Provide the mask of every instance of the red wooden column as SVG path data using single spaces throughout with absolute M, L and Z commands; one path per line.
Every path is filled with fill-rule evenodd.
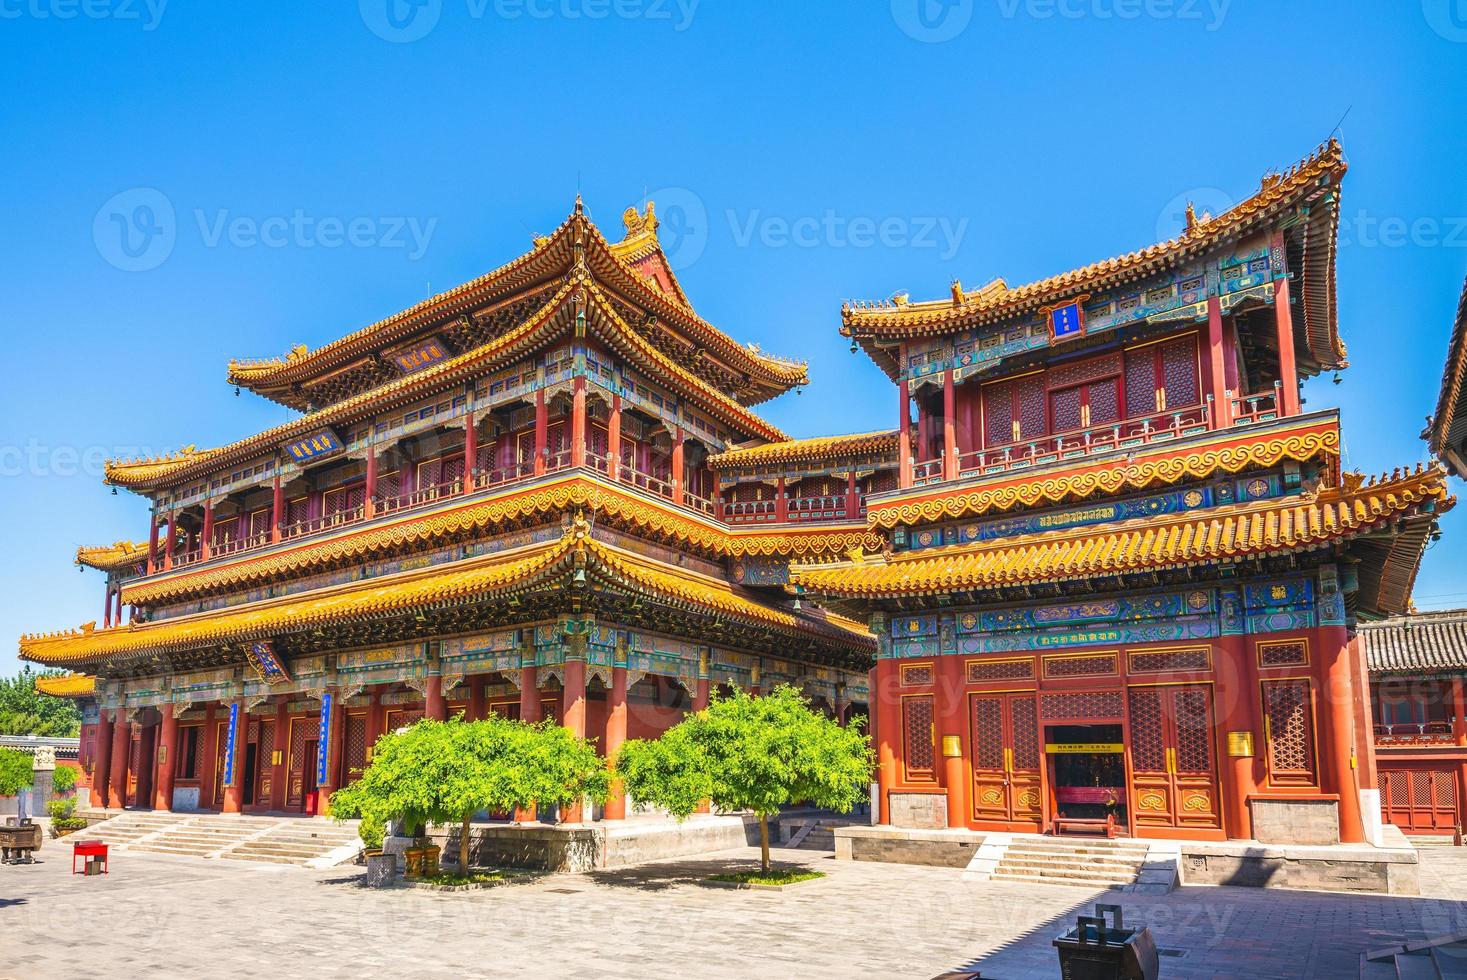
M 485 678 L 481 675 L 470 677 L 470 696 L 469 703 L 466 713 L 467 720 L 472 721 L 483 720 L 487 714 L 485 707 Z
M 214 514 L 212 497 L 204 502 L 203 525 L 201 536 L 201 560 L 207 560 L 211 557 L 213 544 Z
M 274 479 L 272 502 L 271 543 L 279 543 L 282 538 L 283 526 L 285 519 L 285 502 L 283 485 L 278 472 Z
M 270 809 L 278 811 L 284 809 L 287 797 L 289 743 L 291 722 L 287 697 L 283 696 L 277 699 L 272 758 L 261 762 L 272 767 Z M 307 764 L 314 764 L 314 760 L 309 760 Z M 275 762 L 274 757 L 278 757 L 279 763 Z
M 910 488 L 913 482 L 913 474 L 912 461 L 913 457 L 910 412 L 910 399 L 908 382 L 904 380 L 899 383 L 900 404 L 899 425 L 899 487 L 903 489 Z
M 959 468 L 956 426 L 956 406 L 955 387 L 953 371 L 949 368 L 944 374 L 943 404 L 944 418 L 944 455 L 943 471 L 945 480 L 957 480 Z
M 116 606 L 114 618 L 114 624 L 117 626 L 123 626 L 124 612 L 122 594 L 122 588 L 119 586 L 114 592 Z
M 879 659 L 872 673 L 872 727 L 878 755 L 878 823 L 885 825 L 891 824 L 889 792 L 896 781 L 897 766 L 895 741 L 900 731 L 900 706 L 896 691 L 896 660 Z
M 860 516 L 860 512 L 855 468 L 853 466 L 847 473 L 847 493 L 846 516 L 848 520 L 855 520 Z
M 1340 840 L 1344 843 L 1363 843 L 1365 838 L 1356 774 L 1352 725 L 1353 703 L 1353 683 L 1346 628 L 1342 625 L 1324 625 L 1319 628 L 1319 676 L 1322 686 L 1319 702 L 1321 715 L 1316 722 L 1319 734 L 1320 756 L 1325 777 L 1324 790 L 1338 794 Z
M 537 667 L 532 664 L 522 666 L 520 672 L 520 721 L 528 723 L 535 723 L 541 720 L 541 706 Z M 534 806 L 517 810 L 514 815 L 515 822 L 534 822 L 538 817 Z
M 378 471 L 379 467 L 378 454 L 375 445 L 368 447 L 364 488 L 364 515 L 367 520 L 375 516 L 377 507 L 376 498 L 378 487 Z
M 547 468 L 546 456 L 548 445 L 548 413 L 544 390 L 543 388 L 536 391 L 534 436 L 535 446 L 534 475 L 541 475 L 545 473 Z
M 564 681 L 562 723 L 574 736 L 584 738 L 586 734 L 586 698 L 585 661 L 568 659 L 564 662 Z M 583 822 L 583 804 L 578 800 L 561 808 L 560 824 L 578 824 Z
M 944 786 L 947 796 L 947 823 L 949 828 L 966 828 L 968 814 L 965 736 L 966 709 L 962 658 L 956 655 L 938 657 L 935 682 L 938 734 L 938 745 L 943 757 Z
M 119 707 L 114 712 L 113 737 L 110 764 L 110 780 L 108 786 L 108 807 L 120 809 L 124 806 L 128 763 L 131 746 L 131 724 L 127 721 L 124 709 Z
M 776 522 L 785 523 L 788 518 L 788 502 L 786 494 L 786 483 L 784 474 L 777 478 L 775 501 L 776 505 Z
M 586 456 L 587 428 L 587 408 L 586 379 L 584 375 L 576 376 L 573 382 L 573 397 L 571 427 L 571 466 L 580 467 L 585 466 Z
M 440 721 L 446 720 L 447 705 L 443 694 L 441 673 L 430 671 L 426 679 L 425 692 L 425 716 L 431 720 Z
M 1301 412 L 1290 297 L 1289 281 L 1284 277 L 1275 281 L 1275 311 L 1280 364 L 1280 380 L 1282 387 L 1282 414 L 1289 416 L 1296 416 Z
M 158 749 L 155 754 L 156 764 L 156 772 L 154 780 L 154 810 L 171 811 L 176 766 L 177 738 L 178 727 L 172 704 L 164 704 L 160 709 L 162 717 L 160 728 Z
M 176 514 L 171 512 L 168 516 L 168 525 L 167 536 L 164 543 L 164 560 L 163 567 L 165 571 L 171 570 L 176 537 Z
M 683 504 L 685 499 L 685 481 L 684 465 L 685 453 L 684 444 L 685 436 L 680 427 L 675 433 L 671 461 L 672 496 L 673 504 Z
M 157 572 L 160 529 L 160 521 L 159 516 L 155 510 L 150 516 L 150 525 L 147 570 L 147 574 L 151 575 Z
M 607 443 L 608 465 L 608 478 L 614 482 L 620 479 L 622 403 L 620 395 L 612 395 L 611 406 L 608 422 L 608 439 Z
M 113 598 L 113 589 L 109 584 L 105 590 L 103 624 L 104 628 L 110 628 L 113 624 L 112 620 Z
M 477 466 L 478 445 L 477 422 L 471 406 L 467 412 L 465 426 L 465 436 L 464 493 L 471 493 L 475 487 L 476 483 L 475 475 Z
M 1454 709 L 1454 721 L 1453 730 L 1457 744 L 1461 746 L 1467 746 L 1467 685 L 1461 675 L 1452 678 L 1451 686 Z
M 99 711 L 96 737 L 96 749 L 93 761 L 90 797 L 92 806 L 105 809 L 108 805 L 111 771 L 112 744 L 114 724 L 110 713 L 106 708 Z
M 623 666 L 614 666 L 612 672 L 612 683 L 608 699 L 605 732 L 605 755 L 608 762 L 612 761 L 626 740 L 628 728 L 627 683 L 627 669 Z M 627 802 L 620 780 L 614 782 L 611 795 L 604 809 L 604 817 L 608 820 L 626 819 Z
M 228 753 L 232 741 L 233 759 L 226 761 L 226 770 L 229 780 L 224 787 L 224 796 L 222 809 L 224 813 L 238 813 L 242 812 L 245 776 L 244 770 L 245 744 L 247 740 L 248 720 L 246 707 L 243 701 L 236 701 L 228 707 L 225 752 Z
M 384 732 L 385 712 L 382 705 L 380 688 L 371 692 L 365 730 L 365 738 L 368 756 L 368 765 L 370 765 L 376 741 Z
M 1225 756 L 1220 767 L 1224 830 L 1230 839 L 1251 839 L 1253 833 L 1249 799 L 1259 793 L 1260 762 L 1266 749 L 1259 700 L 1259 682 L 1256 665 L 1247 637 L 1240 634 L 1220 636 L 1216 650 L 1216 711 L 1223 733 L 1218 743 Z M 1230 755 L 1228 734 L 1232 732 L 1252 734 L 1254 750 L 1252 757 Z
M 1206 361 L 1208 388 L 1213 400 L 1212 409 L 1213 413 L 1212 428 L 1222 428 L 1232 424 L 1231 403 L 1226 390 L 1227 372 L 1225 354 L 1224 329 L 1219 298 L 1214 296 L 1208 300 L 1208 323 Z

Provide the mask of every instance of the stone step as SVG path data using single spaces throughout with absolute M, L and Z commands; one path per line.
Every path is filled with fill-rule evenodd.
M 1150 845 L 1142 843 L 1113 844 L 1100 841 L 1075 843 L 1053 838 L 1014 838 L 1010 844 L 1011 848 L 1041 849 L 1071 854 L 1102 854 L 1131 853 L 1144 855 L 1149 851 Z
M 1051 856 L 1016 855 L 1011 852 L 1004 855 L 1000 862 L 1000 866 L 1008 868 L 1026 867 L 1031 868 L 1060 869 L 1102 873 L 1126 874 L 1137 875 L 1142 869 L 1142 863 L 1116 860 L 1094 860 L 1078 863 Z
M 1123 885 L 1135 885 L 1135 874 L 1100 874 L 1093 871 L 1070 871 L 1062 869 L 1045 870 L 1023 869 L 1011 869 L 1000 864 L 990 877 L 1008 882 L 1035 882 L 1041 885 L 1052 885 L 1057 882 L 1066 885 L 1093 885 L 1100 886 Z
M 280 845 L 267 842 L 255 841 L 244 844 L 230 851 L 230 855 L 246 854 L 269 855 L 309 858 L 322 857 L 333 848 L 306 847 L 290 845 Z
M 1000 873 L 1037 878 L 1067 878 L 1081 880 L 1092 880 L 1110 882 L 1134 883 L 1137 877 L 1136 871 L 1118 869 L 1110 870 L 1090 870 L 1060 865 L 1041 866 L 1037 867 L 1025 864 L 1011 864 L 1006 858 L 1001 860 L 995 870 Z
M 216 848 L 196 848 L 183 845 L 175 845 L 153 842 L 132 846 L 129 851 L 153 853 L 160 853 L 194 857 L 202 857 L 213 852 Z
M 299 866 L 305 866 L 311 858 L 303 857 L 283 857 L 274 855 L 251 853 L 232 852 L 221 856 L 221 859 Z
M 1055 876 L 1042 878 L 996 871 L 990 875 L 990 880 L 1022 883 L 1052 885 L 1091 889 L 1120 887 L 1133 883 L 1127 880 L 1115 881 L 1107 881 L 1092 879 L 1063 878 Z
M 357 831 L 346 831 L 334 834 L 310 834 L 289 830 L 282 831 L 278 830 L 271 832 L 268 836 L 272 839 L 308 842 L 313 841 L 327 843 L 343 843 L 359 839 Z

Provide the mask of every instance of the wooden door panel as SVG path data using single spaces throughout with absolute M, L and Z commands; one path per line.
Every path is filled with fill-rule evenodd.
M 1129 745 L 1132 772 L 1133 820 L 1139 826 L 1179 828 L 1218 829 L 1220 824 L 1213 743 L 1214 734 L 1211 689 L 1202 685 L 1132 687 L 1129 694 Z
M 304 807 L 304 786 L 307 766 L 313 763 L 308 757 L 307 744 L 315 730 L 310 719 L 304 718 L 293 718 L 290 723 L 290 730 L 286 806 L 293 809 L 300 809 Z

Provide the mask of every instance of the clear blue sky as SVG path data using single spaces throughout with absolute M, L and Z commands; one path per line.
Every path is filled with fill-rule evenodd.
M 0 393 L 0 478 L 8 557 L 0 568 L 0 672 L 14 667 L 13 638 L 23 631 L 76 626 L 101 614 L 101 575 L 71 566 L 75 546 L 146 536 L 146 504 L 100 484 L 102 456 L 228 442 L 283 420 L 287 411 L 224 385 L 227 360 L 323 343 L 511 259 L 565 217 L 579 186 L 595 219 L 615 238 L 622 209 L 651 190 L 668 214 L 685 285 L 702 314 L 737 337 L 811 362 L 812 389 L 765 406 L 769 417 L 795 435 L 892 426 L 896 401 L 885 379 L 836 334 L 841 300 L 910 290 L 917 298 L 945 295 L 949 279 L 1025 281 L 1147 244 L 1173 232 L 1187 196 L 1214 210 L 1254 189 L 1265 169 L 1290 164 L 1340 127 L 1353 168 L 1344 187 L 1339 316 L 1353 365 L 1338 388 L 1318 379 L 1305 391 L 1310 407 L 1342 406 L 1349 466 L 1376 472 L 1424 458 L 1418 432 L 1435 401 L 1451 319 L 1467 265 L 1467 2 L 1404 0 L 1388 4 L 1246 0 L 769 0 L 412 0 L 234 5 L 122 0 L 0 0 L 0 209 L 0 304 L 9 368 Z M 1417 585 L 1421 606 L 1467 605 L 1467 505 L 1450 517 Z

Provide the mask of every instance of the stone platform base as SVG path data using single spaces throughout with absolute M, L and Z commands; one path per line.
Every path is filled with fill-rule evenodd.
M 555 872 L 577 872 L 626 866 L 659 859 L 682 857 L 758 844 L 758 824 L 752 816 L 696 816 L 680 824 L 670 820 L 629 820 L 565 826 L 538 824 L 474 824 L 471 831 L 471 861 L 477 867 L 519 868 Z M 429 838 L 443 849 L 442 863 L 457 863 L 458 828 L 436 828 Z
M 1161 851 L 1176 864 L 1175 880 L 1182 885 L 1226 885 L 1407 895 L 1420 895 L 1418 852 L 1395 827 L 1385 827 L 1385 847 L 1366 845 L 1276 845 L 1242 840 L 1222 843 L 1186 841 L 1174 842 L 1146 841 L 1166 848 L 1153 848 L 1147 859 L 1147 872 L 1159 878 Z M 835 830 L 836 859 L 886 862 L 971 869 L 998 860 L 996 855 L 985 855 L 985 843 L 990 837 L 1005 843 L 1013 836 L 966 830 L 917 830 L 880 825 L 871 827 L 842 827 Z

